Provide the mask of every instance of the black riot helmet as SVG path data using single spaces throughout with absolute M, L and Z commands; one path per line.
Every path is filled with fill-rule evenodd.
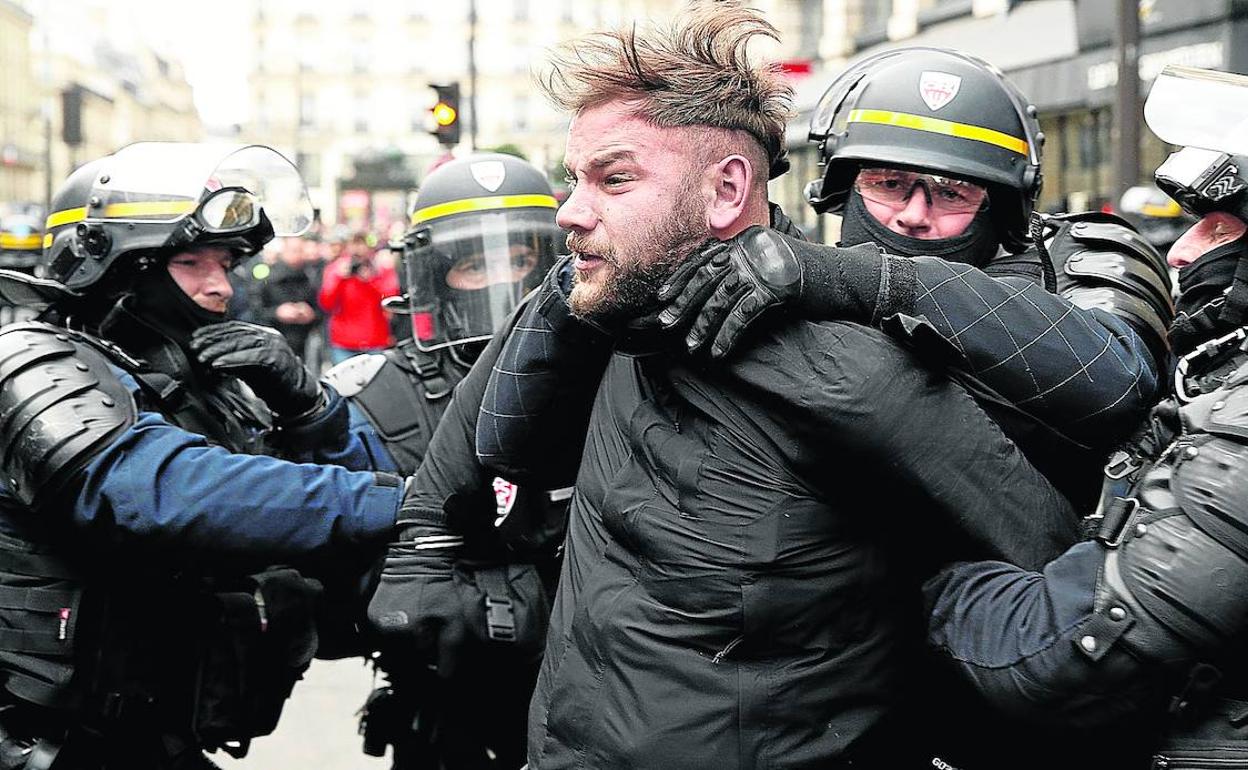
M 311 224 L 312 210 L 303 181 L 290 161 L 266 146 L 198 143 L 137 143 L 76 169 L 55 195 L 47 218 L 44 254 L 38 270 L 40 277 L 58 282 L 77 294 L 90 294 L 108 278 L 119 278 L 179 249 L 208 244 L 225 246 L 238 258 L 258 251 L 275 235 L 298 235 Z
M 538 285 L 564 249 L 564 236 L 554 220 L 557 204 L 548 181 L 540 171 L 522 159 L 504 154 L 475 154 L 446 163 L 430 173 L 418 190 L 404 243 L 403 259 L 416 344 L 425 352 L 488 340 L 507 318 L 525 294 Z
M 807 200 L 819 213 L 842 211 L 859 169 L 865 166 L 901 167 L 983 184 L 989 190 L 988 209 L 1001 244 L 1012 252 L 1027 248 L 1028 222 L 1041 188 L 1041 150 L 1043 142 L 1034 106 L 993 66 L 969 54 L 947 49 L 916 47 L 890 50 L 864 59 L 841 74 L 825 92 L 812 116 L 809 138 L 819 145 L 824 174 L 807 187 Z
M 43 235 L 41 223 L 38 218 L 28 215 L 12 215 L 0 218 L 0 268 L 30 273 L 35 267 L 43 250 Z

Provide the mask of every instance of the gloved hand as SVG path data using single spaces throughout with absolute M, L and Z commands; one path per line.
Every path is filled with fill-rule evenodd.
M 713 358 L 723 357 L 734 347 L 743 332 L 767 309 L 791 303 L 801 296 L 803 285 L 803 267 L 789 244 L 774 231 L 754 225 L 727 241 L 710 241 L 686 260 L 659 290 L 657 299 L 670 304 L 658 316 L 664 328 L 689 327 L 685 341 L 691 353 L 712 341 L 710 353 Z
M 382 652 L 404 660 L 415 654 L 436 664 L 438 675 L 447 678 L 454 674 L 460 649 L 469 632 L 467 617 L 454 581 L 454 562 L 464 540 L 448 528 L 441 513 L 431 513 L 417 503 L 418 490 L 410 477 L 399 513 L 400 539 L 388 547 L 378 587 L 367 608 L 368 623 L 382 639 Z
M 197 329 L 190 340 L 191 350 L 202 364 L 214 370 L 237 377 L 243 381 L 277 414 L 287 419 L 308 414 L 327 402 L 322 386 L 309 372 L 281 334 L 274 329 L 240 321 L 227 321 Z

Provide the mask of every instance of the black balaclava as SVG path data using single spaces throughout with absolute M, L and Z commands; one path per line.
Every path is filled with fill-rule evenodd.
M 153 265 L 139 274 L 133 284 L 134 290 L 128 305 L 130 311 L 166 336 L 185 350 L 194 331 L 209 324 L 226 321 L 226 314 L 207 310 L 199 306 L 177 283 L 163 262 Z
M 1172 348 L 1177 355 L 1185 354 L 1198 344 L 1228 331 L 1235 326 L 1234 322 L 1221 318 L 1224 306 L 1223 298 L 1227 289 L 1232 286 L 1237 271 L 1248 247 L 1248 235 L 1234 241 L 1224 244 L 1202 255 L 1194 262 L 1179 271 L 1180 294 L 1176 303 L 1176 317 L 1170 332 Z
M 919 239 L 893 232 L 870 213 L 858 192 L 851 189 L 843 213 L 840 246 L 847 247 L 872 242 L 879 244 L 890 254 L 908 257 L 927 256 L 982 267 L 998 253 L 1000 242 L 987 209 L 981 209 L 961 235 L 942 239 Z

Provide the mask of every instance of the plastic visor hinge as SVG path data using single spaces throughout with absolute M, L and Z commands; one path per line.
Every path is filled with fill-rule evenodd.
M 514 641 L 516 632 L 513 605 L 509 599 L 494 599 L 487 596 L 485 600 L 487 626 L 489 638 L 496 641 Z

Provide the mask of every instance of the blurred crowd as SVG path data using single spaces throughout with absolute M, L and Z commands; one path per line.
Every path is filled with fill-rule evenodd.
M 398 259 L 386 242 L 370 231 L 339 228 L 300 236 L 274 239 L 262 252 L 237 266 L 230 276 L 235 291 L 228 310 L 231 317 L 276 328 L 317 375 L 355 354 L 382 350 L 411 335 L 411 326 L 403 315 L 383 307 L 382 300 L 402 293 Z

